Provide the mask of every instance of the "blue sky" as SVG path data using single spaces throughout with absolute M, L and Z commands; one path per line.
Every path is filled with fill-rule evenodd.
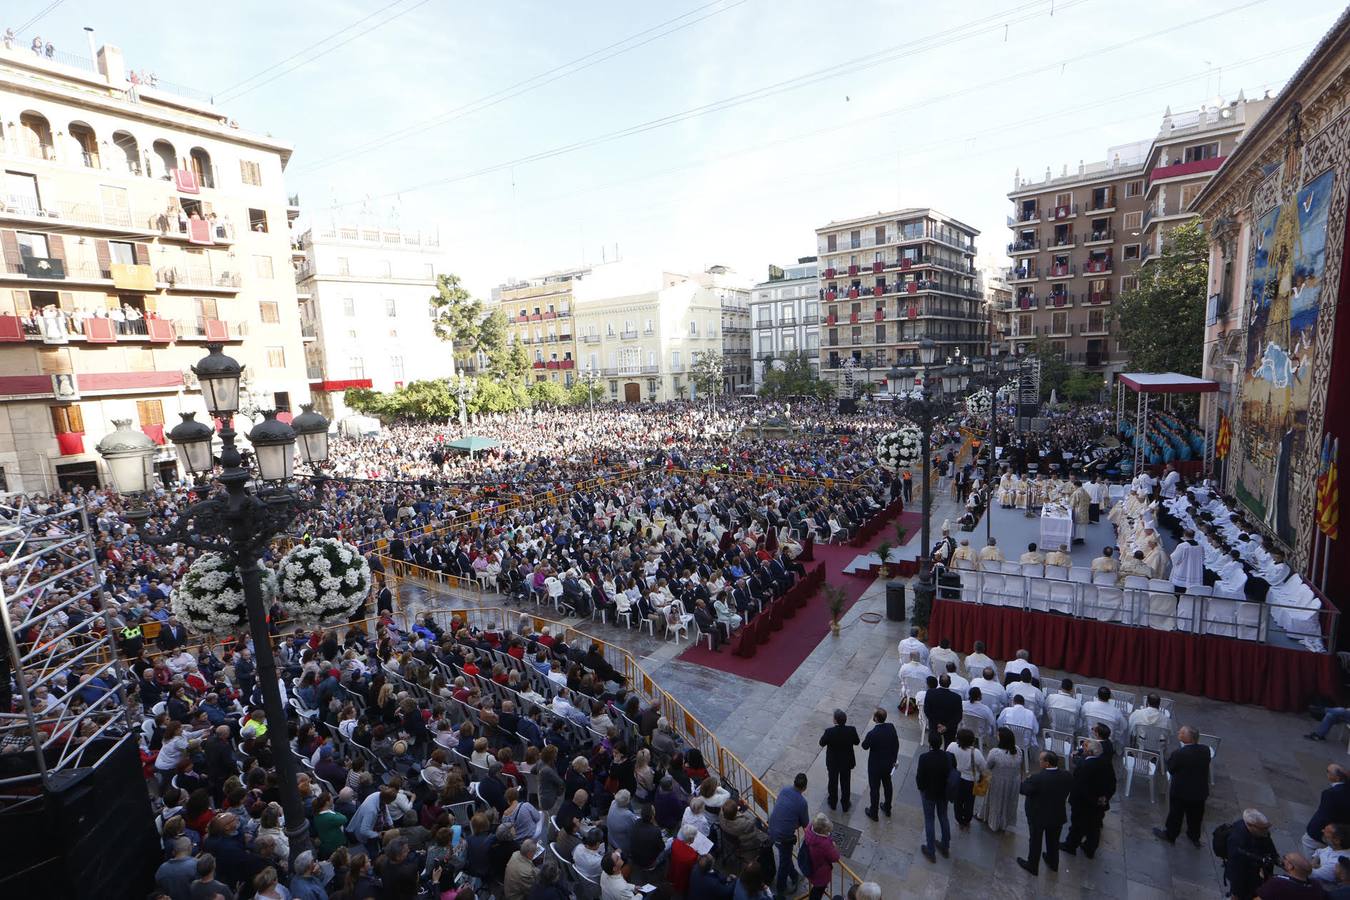
M 84 52 L 84 25 L 124 51 L 129 67 L 218 94 L 364 17 L 368 21 L 311 52 L 354 38 L 339 48 L 219 105 L 242 125 L 294 143 L 287 189 L 300 193 L 307 220 L 357 221 L 439 229 L 447 264 L 481 294 L 508 277 L 536 274 L 614 255 L 678 271 L 721 262 L 759 279 L 767 266 L 814 252 L 814 228 L 829 221 L 901 206 L 932 206 L 980 228 L 986 256 L 1001 256 L 1013 171 L 1034 175 L 1106 157 L 1106 147 L 1153 136 L 1165 105 L 1180 113 L 1215 97 L 1277 90 L 1343 9 L 1338 0 L 1192 0 L 982 0 L 955 5 L 898 0 L 723 0 L 455 3 L 450 0 L 239 0 L 167 10 L 106 0 L 64 0 L 23 36 L 39 33 L 62 49 Z M 821 71 L 827 75 L 738 105 L 549 158 L 509 163 Z M 687 13 L 687 17 L 639 39 L 650 43 L 493 103 L 480 100 Z M 19 25 L 52 0 L 9 0 L 5 25 Z M 450 122 L 428 122 L 470 105 Z

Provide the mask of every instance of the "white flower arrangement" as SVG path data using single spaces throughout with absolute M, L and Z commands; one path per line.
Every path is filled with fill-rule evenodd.
M 223 635 L 243 632 L 248 626 L 248 616 L 241 576 L 232 562 L 219 553 L 207 553 L 198 558 L 174 587 L 170 598 L 171 610 L 190 631 L 203 635 Z M 270 605 L 278 593 L 278 582 L 276 574 L 264 568 L 261 575 L 261 586 L 264 605 Z
M 292 550 L 283 557 L 279 566 L 282 601 L 288 614 L 299 622 L 312 625 L 333 621 L 345 621 L 364 601 L 371 590 L 372 576 L 368 562 L 353 545 L 332 539 L 318 539 Z
M 992 396 L 987 388 L 982 388 L 968 396 L 965 401 L 966 411 L 972 416 L 978 418 L 987 418 L 990 412 L 992 401 Z
M 896 431 L 883 435 L 879 440 L 877 454 L 879 465 L 890 471 L 911 467 L 920 462 L 922 458 L 922 434 L 918 428 L 912 425 L 903 427 Z

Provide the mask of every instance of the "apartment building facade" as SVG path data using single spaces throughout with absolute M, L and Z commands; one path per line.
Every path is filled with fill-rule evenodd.
M 208 102 L 181 89 L 130 84 L 120 49 L 104 45 L 93 60 L 67 53 L 50 60 L 24 50 L 0 48 L 0 225 L 0 470 L 0 490 L 40 491 L 105 481 L 95 444 L 125 418 L 164 447 L 155 463 L 166 478 L 177 468 L 164 434 L 177 423 L 179 409 L 206 413 L 189 368 L 216 342 L 245 365 L 246 412 L 275 408 L 287 415 L 308 399 L 299 317 L 290 264 L 289 223 L 299 212 L 297 199 L 286 196 L 283 173 L 292 151 L 288 144 L 239 128 Z
M 633 403 L 700 399 L 701 393 L 690 374 L 693 364 L 703 353 L 722 354 L 721 326 L 723 305 L 716 289 L 701 283 L 701 276 L 647 271 L 622 263 L 597 267 L 577 279 L 573 291 L 580 378 L 595 379 L 608 401 Z
M 1041 338 L 1073 365 L 1104 373 L 1119 371 L 1124 361 L 1111 329 L 1110 307 L 1121 292 L 1135 287 L 1141 252 L 1140 236 L 1144 206 L 1147 141 L 1110 148 L 1107 161 L 1082 164 L 1072 174 L 1067 169 L 1036 182 L 1015 178 L 1015 188 L 1008 196 L 1014 207 L 1008 223 L 1013 235 L 1006 251 L 1013 262 L 1005 277 L 1012 294 L 1009 336 L 1015 352 L 1025 352 L 1032 342 Z
M 782 267 L 770 266 L 767 280 L 754 286 L 750 302 L 753 362 L 753 387 L 757 390 L 762 386 L 764 374 L 772 360 L 799 353 L 806 356 L 814 374 L 819 375 L 820 328 L 820 289 L 816 256 L 800 257 L 795 264 Z
M 1013 293 L 1006 280 L 1004 267 L 980 266 L 977 285 L 983 296 L 985 313 L 989 323 L 989 335 L 991 340 L 1000 340 L 1007 348 L 1012 325 Z
M 1141 230 L 1141 261 L 1145 263 L 1161 254 L 1169 231 L 1195 217 L 1192 204 L 1214 173 L 1234 150 L 1244 134 L 1271 103 L 1269 97 L 1249 101 L 1241 92 L 1232 103 L 1203 107 L 1196 111 L 1174 115 L 1169 108 L 1166 112 L 1158 135 L 1152 143 L 1146 163 L 1145 207 Z
M 589 272 L 590 268 L 578 268 L 551 273 L 540 277 L 515 281 L 495 287 L 492 294 L 508 320 L 508 341 L 522 343 L 531 362 L 533 379 L 537 381 L 553 381 L 568 389 L 576 382 L 577 341 L 574 325 L 572 290 L 576 280 Z
M 440 255 L 439 240 L 435 234 L 351 224 L 330 224 L 313 226 L 293 241 L 296 287 L 307 376 L 316 408 L 335 422 L 352 413 L 343 399 L 348 388 L 368 388 L 387 393 L 414 381 L 454 376 L 453 343 L 437 339 L 431 326 L 435 311 L 429 299 L 435 294 Z
M 835 383 L 839 396 L 847 392 L 839 389 L 851 380 L 857 392 L 865 381 L 879 385 L 892 365 L 918 365 L 918 341 L 927 338 L 937 343 L 941 357 L 971 357 L 984 354 L 987 341 L 982 295 L 975 285 L 976 229 L 930 208 L 911 208 L 835 222 L 816 229 L 820 287 L 818 295 L 821 313 L 819 361 L 821 374 Z
M 751 289 L 749 280 L 727 266 L 712 265 L 695 277 L 699 284 L 714 293 L 721 307 L 721 323 L 723 371 L 722 393 L 733 396 L 750 392 L 752 377 L 752 353 L 750 309 Z

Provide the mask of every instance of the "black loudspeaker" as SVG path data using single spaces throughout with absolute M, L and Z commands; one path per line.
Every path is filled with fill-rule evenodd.
M 838 401 L 838 412 L 841 414 L 851 414 L 857 412 L 857 401 L 852 398 L 840 398 Z
M 0 870 L 0 896 L 68 898 L 72 900 L 140 900 L 153 888 L 154 873 L 163 857 L 134 737 L 120 741 L 102 740 L 86 750 L 85 761 L 98 760 L 94 765 L 57 773 L 50 788 L 36 801 L 0 814 L 0 845 L 9 861 Z

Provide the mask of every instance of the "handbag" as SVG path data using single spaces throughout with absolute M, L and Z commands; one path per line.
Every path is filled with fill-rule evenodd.
M 947 755 L 951 767 L 948 771 L 946 779 L 946 797 L 949 802 L 954 802 L 960 797 L 961 776 L 954 755 L 949 752 Z
M 990 773 L 986 771 L 981 773 L 979 778 L 972 787 L 972 792 L 973 796 L 978 797 L 986 796 L 990 788 L 992 780 Z

